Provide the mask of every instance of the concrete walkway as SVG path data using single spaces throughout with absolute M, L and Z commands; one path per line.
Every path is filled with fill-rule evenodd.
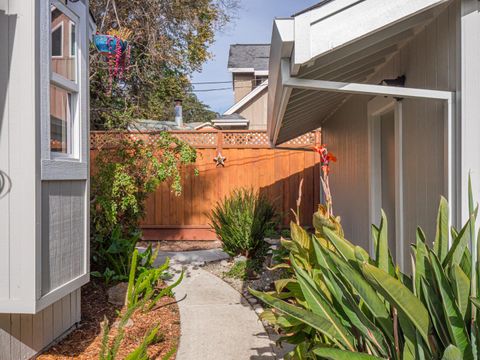
M 220 260 L 229 256 L 218 250 L 206 250 L 177 253 L 170 253 L 172 268 L 175 272 L 177 277 L 183 268 L 185 272 L 184 280 L 174 291 L 180 309 L 181 329 L 180 343 L 176 358 L 178 360 L 221 360 L 276 359 L 273 350 L 274 344 L 269 338 L 256 313 L 239 293 L 219 278 L 197 266 L 209 261 Z M 162 264 L 167 254 L 163 252 L 157 261 Z

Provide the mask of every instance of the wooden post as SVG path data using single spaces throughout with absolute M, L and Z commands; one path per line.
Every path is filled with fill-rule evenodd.
M 218 131 L 217 134 L 217 154 L 221 153 L 221 152 L 223 149 L 224 132 L 222 131 Z

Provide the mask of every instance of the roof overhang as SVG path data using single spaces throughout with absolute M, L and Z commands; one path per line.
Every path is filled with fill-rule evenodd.
M 330 81 L 344 84 L 353 83 L 367 83 L 374 73 L 396 54 L 400 48 L 412 38 L 443 9 L 448 0 L 336 0 L 288 19 L 279 19 L 274 22 L 270 59 L 268 122 L 268 134 L 272 145 L 280 144 L 321 126 L 321 122 L 343 103 L 345 99 L 353 93 L 345 86 L 342 91 L 316 91 L 312 89 L 289 86 L 287 82 L 296 78 L 300 79 Z

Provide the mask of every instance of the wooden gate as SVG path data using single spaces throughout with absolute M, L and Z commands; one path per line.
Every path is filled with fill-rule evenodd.
M 320 131 L 306 134 L 285 144 L 281 148 L 271 149 L 266 132 L 238 130 L 234 131 L 171 131 L 173 135 L 187 142 L 197 149 L 198 158 L 195 165 L 182 169 L 182 180 L 183 190 L 182 195 L 177 197 L 171 192 L 168 184 L 162 184 L 146 203 L 146 216 L 142 224 L 145 240 L 215 240 L 215 235 L 210 229 L 208 217 L 215 203 L 229 194 L 232 190 L 242 187 L 253 188 L 267 195 L 274 203 L 281 216 L 282 225 L 287 226 L 292 217 L 290 209 L 295 209 L 298 196 L 299 182 L 303 179 L 301 210 L 301 222 L 307 226 L 311 225 L 311 220 L 320 198 L 320 174 L 319 155 L 312 151 L 313 146 L 320 143 Z M 92 153 L 101 143 L 105 133 L 93 132 L 91 136 Z M 223 167 L 213 159 L 220 155 L 225 158 Z M 147 135 L 153 139 L 159 134 L 152 132 Z M 199 175 L 194 175 L 194 168 L 199 169 Z

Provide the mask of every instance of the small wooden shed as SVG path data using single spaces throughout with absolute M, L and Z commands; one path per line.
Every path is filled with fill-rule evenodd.
M 89 164 L 88 69 L 89 39 L 95 28 L 88 7 L 88 0 L 21 0 L 0 0 L 0 319 L 0 359 L 16 360 L 30 358 L 71 329 L 80 319 L 80 287 L 89 281 Z

